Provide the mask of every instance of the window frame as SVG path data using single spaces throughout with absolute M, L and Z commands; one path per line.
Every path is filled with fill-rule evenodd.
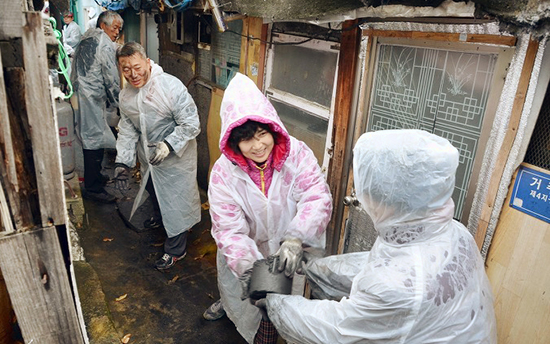
M 307 41 L 298 45 L 301 47 L 328 52 L 337 54 L 332 94 L 331 95 L 330 106 L 326 107 L 317 103 L 285 91 L 280 90 L 272 86 L 273 66 L 275 57 L 274 48 L 274 44 L 270 44 L 267 51 L 265 81 L 265 93 L 267 98 L 283 103 L 288 106 L 304 111 L 310 115 L 327 121 L 327 129 L 324 152 L 323 161 L 319 161 L 323 173 L 326 175 L 331 157 L 332 147 L 332 134 L 337 85 L 338 65 L 340 54 L 340 43 L 315 39 L 310 39 L 294 35 L 278 33 L 271 33 L 271 42 L 289 44 Z

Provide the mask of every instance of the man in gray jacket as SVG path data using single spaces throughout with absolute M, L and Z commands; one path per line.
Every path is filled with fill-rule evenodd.
M 118 97 L 120 89 L 120 80 L 116 63 L 116 41 L 124 21 L 118 13 L 111 11 L 105 11 L 98 17 L 98 28 L 90 29 L 83 35 L 75 53 L 71 76 L 71 80 L 75 93 L 76 103 L 72 102 L 75 109 L 75 121 L 76 133 L 83 147 L 84 165 L 84 186 L 83 197 L 105 203 L 112 203 L 117 199 L 103 188 L 107 179 L 101 174 L 102 162 L 105 148 L 115 148 L 115 138 L 107 122 L 108 107 L 118 107 Z

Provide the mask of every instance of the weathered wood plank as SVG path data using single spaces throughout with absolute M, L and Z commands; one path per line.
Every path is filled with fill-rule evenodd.
M 55 226 L 21 233 L 0 236 L 0 269 L 2 270 L 15 313 L 24 338 L 25 343 L 58 344 L 75 344 L 84 343 L 83 338 L 77 318 L 77 314 L 61 249 Z
M 393 37 L 400 38 L 423 39 L 450 42 L 460 42 L 479 43 L 500 45 L 509 46 L 516 46 L 517 37 L 513 36 L 480 34 L 451 33 L 435 32 L 402 31 L 369 30 L 365 30 L 364 35 L 372 35 L 380 37 Z
M 8 40 L 13 38 L 17 38 L 22 36 L 22 25 L 21 25 L 23 18 L 22 12 L 25 8 L 24 9 L 25 0 L 13 0 L 9 1 L 2 1 L 2 8 L 0 11 L 0 40 Z
M 61 162 L 59 147 L 59 139 L 57 133 L 57 125 L 54 116 L 48 76 L 47 51 L 40 13 L 34 12 L 25 14 L 22 42 L 23 46 L 23 57 L 25 72 L 25 92 L 28 121 L 30 129 L 33 152 L 42 225 L 43 227 L 65 223 L 66 213 L 64 198 Z
M 340 56 L 346 56 L 347 58 L 340 58 L 338 65 L 336 100 L 334 115 L 332 140 L 333 144 L 333 154 L 330 162 L 328 174 L 328 182 L 333 199 L 334 208 L 332 217 L 327 230 L 327 254 L 335 254 L 337 253 L 340 236 L 342 217 L 337 215 L 342 213 L 343 201 L 343 179 L 345 155 L 351 153 L 346 150 L 348 131 L 354 129 L 349 127 L 349 122 L 351 114 L 352 104 L 352 97 L 355 79 L 355 74 L 360 43 L 361 32 L 357 25 L 357 20 L 352 21 L 346 21 L 343 23 L 340 50 Z
M 260 90 L 263 90 L 264 82 L 264 75 L 265 65 L 264 61 L 266 60 L 266 54 L 267 46 L 265 42 L 267 42 L 269 25 L 267 24 L 262 24 L 260 38 L 262 41 L 260 47 L 260 55 L 259 60 L 258 75 L 260 76 L 257 81 L 257 85 Z
M 537 41 L 531 40 L 528 45 L 525 58 L 512 108 L 507 130 L 498 155 L 490 181 L 485 202 L 483 206 L 475 237 L 476 243 L 480 249 L 483 245 L 499 188 L 504 170 L 507 161 L 516 136 L 524 105 L 527 92 L 539 45 Z
M 498 344 L 530 343 L 535 344 L 547 343 L 550 336 L 550 328 L 546 325 L 550 318 L 550 300 L 545 294 L 550 291 L 550 224 L 513 208 L 509 205 L 513 190 L 513 185 L 517 174 L 516 170 L 506 198 L 486 261 L 488 276 L 492 286 L 495 299 L 495 313 L 497 321 Z M 527 167 L 544 172 L 549 172 L 534 166 L 523 163 Z
M 361 72 L 361 82 L 359 88 L 359 92 L 358 99 L 360 99 L 356 113 L 358 114 L 354 123 L 350 123 L 350 128 L 353 132 L 353 142 L 351 142 L 350 146 L 354 146 L 356 141 L 360 136 L 366 127 L 367 117 L 362 115 L 366 110 L 368 96 L 370 93 L 370 88 L 367 87 L 368 74 L 370 73 L 371 58 L 370 58 L 373 45 L 373 37 L 369 36 L 365 38 L 363 34 L 364 39 L 366 39 L 365 47 L 365 59 L 363 69 Z M 345 248 L 345 239 L 346 231 L 345 233 L 346 221 L 340 221 L 340 234 L 338 250 L 338 254 L 344 253 Z M 351 195 L 354 186 L 353 183 L 353 170 L 350 170 L 347 180 L 347 184 L 344 196 Z M 347 219 L 351 209 L 347 206 L 343 209 L 343 219 Z
M 3 70 L 2 57 L 2 53 L 0 49 L 0 144 L 2 144 L 4 149 L 5 155 L 3 162 L 5 164 L 7 176 L 10 182 L 16 191 L 18 190 L 17 175 L 15 165 L 15 156 L 13 150 L 12 140 L 10 128 L 10 121 L 8 113 L 7 97 Z
M 247 36 L 248 36 L 250 22 L 248 18 L 246 18 L 242 20 L 242 33 L 240 49 L 240 51 L 239 72 L 246 75 L 247 74 L 248 56 L 248 40 Z
M 7 93 L 8 112 L 6 114 L 9 118 L 9 130 L 11 133 L 11 151 L 14 156 L 14 163 L 16 172 L 16 176 L 9 175 L 4 169 L 10 161 L 6 161 L 6 165 L 1 166 L 2 180 L 7 194 L 10 207 L 16 229 L 22 231 L 36 227 L 40 222 L 40 211 L 37 197 L 36 196 L 36 179 L 34 175 L 34 163 L 32 154 L 29 129 L 26 112 L 24 80 L 25 76 L 24 71 L 22 67 L 4 68 L 4 74 L 5 84 L 10 86 L 6 89 Z
M 11 136 L 9 114 L 8 116 L 7 98 L 6 94 L 1 51 L 0 52 L 0 159 L 2 163 L 0 169 L 0 211 L 2 219 L 0 229 L 9 232 L 14 230 L 11 212 L 8 205 L 3 186 L 6 185 L 6 189 L 9 189 L 13 199 L 16 196 L 18 187 L 17 182 L 17 177 L 15 169 L 15 160 Z

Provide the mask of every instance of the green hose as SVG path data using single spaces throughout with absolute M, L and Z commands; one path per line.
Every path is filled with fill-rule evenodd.
M 73 94 L 73 89 L 72 84 L 70 80 L 69 74 L 70 70 L 70 60 L 61 41 L 62 33 L 56 29 L 56 22 L 55 18 L 51 17 L 50 16 L 49 21 L 51 22 L 54 33 L 57 40 L 59 49 L 58 60 L 58 64 L 59 68 L 58 73 L 62 74 L 67 82 L 67 86 L 69 90 L 69 94 L 64 96 L 63 98 L 66 99 L 70 98 Z

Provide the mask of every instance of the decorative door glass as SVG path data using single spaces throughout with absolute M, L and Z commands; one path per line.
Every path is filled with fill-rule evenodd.
M 481 134 L 482 126 L 498 54 L 443 50 L 430 48 L 380 44 L 374 72 L 374 80 L 371 98 L 367 131 L 373 131 L 391 129 L 422 129 L 448 139 L 459 151 L 460 157 L 453 197 L 456 206 L 454 218 L 460 218 L 462 214 L 475 156 Z

